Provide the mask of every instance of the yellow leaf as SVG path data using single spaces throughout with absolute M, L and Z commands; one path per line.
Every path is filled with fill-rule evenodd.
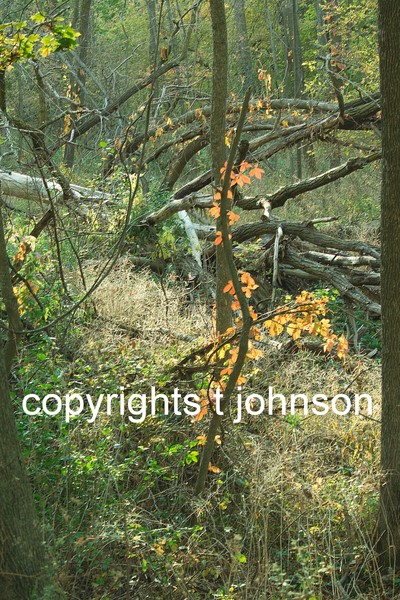
M 334 346 L 335 340 L 333 336 L 329 338 L 328 338 L 326 342 L 323 347 L 324 351 L 329 353 L 330 352 L 331 352 Z
M 283 331 L 283 326 L 279 323 L 273 320 L 269 320 L 265 321 L 264 325 L 268 330 L 269 328 L 269 334 L 273 337 L 280 335 Z
M 301 330 L 296 323 L 290 323 L 287 327 L 287 332 L 294 340 L 298 339 L 301 335 Z

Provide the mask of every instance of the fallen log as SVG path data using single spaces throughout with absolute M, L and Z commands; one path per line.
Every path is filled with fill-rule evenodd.
M 320 280 L 327 282 L 334 288 L 338 290 L 344 296 L 348 298 L 353 302 L 367 311 L 372 314 L 381 315 L 381 306 L 369 298 L 335 267 L 331 267 L 317 263 L 303 257 L 291 247 L 289 245 L 285 250 L 285 254 L 284 259 L 286 263 L 298 269 L 304 270 L 313 275 Z
M 348 252 L 354 252 L 364 255 L 370 256 L 380 260 L 380 252 L 379 248 L 361 241 L 349 240 L 343 239 L 337 236 L 335 237 L 317 230 L 313 224 L 274 220 L 252 223 L 239 226 L 232 230 L 232 242 L 241 243 L 250 239 L 261 237 L 267 234 L 275 234 L 279 226 L 282 227 L 284 235 L 292 237 L 297 237 L 314 245 L 332 250 L 338 250 Z M 204 250 L 203 254 L 206 258 L 210 258 L 215 252 L 215 246 L 211 244 Z M 210 241 L 214 239 L 214 235 L 209 236 Z
M 38 177 L 34 177 L 11 171 L 0 171 L 0 184 L 3 195 L 10 196 L 35 202 L 40 202 L 49 203 L 49 193 L 53 193 L 57 196 L 62 197 L 63 191 L 60 184 L 53 180 L 44 180 Z M 111 194 L 94 190 L 77 185 L 71 184 L 70 186 L 73 197 L 76 201 L 86 200 L 91 201 L 110 201 L 112 198 Z

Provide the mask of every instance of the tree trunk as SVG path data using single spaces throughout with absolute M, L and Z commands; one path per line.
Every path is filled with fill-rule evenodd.
M 317 22 L 317 30 L 318 44 L 326 53 L 328 44 L 328 38 L 325 30 L 324 15 L 323 9 L 322 7 L 321 0 L 314 0 Z M 320 56 L 320 49 L 318 49 L 317 56 Z
M 19 445 L 12 406 L 9 394 L 3 349 L 0 349 L 0 495 L 1 499 L 0 508 L 0 597 L 5 600 L 29 600 L 32 596 L 33 589 L 40 586 L 41 572 L 44 566 L 44 556 L 42 543 L 40 538 L 32 495 Z
M 274 87 L 278 88 L 281 82 L 280 79 L 281 78 L 280 71 L 278 64 L 278 56 L 276 47 L 275 34 L 275 30 L 269 5 L 269 0 L 265 0 L 265 8 L 270 39 L 270 46 L 272 59 L 273 69 L 273 81 Z
M 9 338 L 5 346 L 0 344 L 0 510 L 0 598 L 6 600 L 30 600 L 34 589 L 41 589 L 44 564 L 44 550 L 40 537 L 33 498 L 18 440 L 13 409 L 8 388 L 8 372 L 16 347 L 16 333 L 10 331 Z M 5 306 L 9 318 L 8 323 L 9 328 L 18 331 L 18 308 L 12 287 L 2 221 L 0 211 L 0 296 Z
M 157 11 L 156 0 L 146 0 L 146 5 L 148 14 L 149 28 L 149 57 L 151 68 L 155 70 L 157 63 L 157 32 Z M 154 91 L 154 95 L 157 99 L 159 92 L 159 86 L 156 80 L 153 87 Z
M 382 415 L 381 438 L 381 466 L 384 476 L 381 486 L 380 507 L 378 529 L 378 549 L 382 566 L 398 570 L 400 565 L 400 418 L 399 401 L 400 379 L 400 303 L 399 299 L 400 277 L 400 213 L 398 203 L 400 195 L 400 113 L 398 109 L 400 102 L 400 35 L 400 5 L 398 0 L 379 0 L 379 38 L 382 103 L 382 136 L 383 162 L 381 235 L 382 243 L 382 270 L 381 281 L 383 340 L 382 365 Z
M 233 4 L 236 30 L 237 30 L 237 43 L 239 51 L 239 65 L 240 71 L 239 73 L 245 88 L 251 87 L 255 93 L 256 89 L 256 80 L 253 68 L 251 51 L 248 38 L 244 0 L 233 0 Z
M 70 95 L 74 102 L 74 109 L 78 112 L 85 102 L 83 85 L 85 84 L 86 76 L 84 65 L 88 59 L 89 39 L 90 13 L 92 0 L 83 0 L 79 6 L 80 0 L 76 0 L 74 16 L 74 20 L 79 16 L 79 30 L 80 34 L 79 41 L 78 55 L 80 62 L 77 71 L 79 82 L 74 80 L 71 74 L 71 85 Z M 75 149 L 75 143 L 70 143 L 65 146 L 64 155 L 64 162 L 68 168 L 73 168 Z
M 228 53 L 227 42 L 227 31 L 225 9 L 223 0 L 210 0 L 213 37 L 213 68 L 212 91 L 212 107 L 210 127 L 211 133 L 211 146 L 214 186 L 220 185 L 221 177 L 220 170 L 224 165 L 226 158 L 225 134 L 226 126 L 227 91 Z M 216 326 L 217 332 L 222 333 L 232 325 L 232 312 L 230 306 L 231 300 L 229 295 L 222 291 L 230 279 L 230 273 L 223 248 L 219 245 L 216 253 L 217 275 L 216 303 L 217 307 Z M 220 218 L 217 222 L 217 229 L 221 230 Z
M 303 63 L 301 43 L 300 32 L 300 25 L 298 4 L 298 0 L 292 0 L 292 13 L 293 35 L 292 47 L 293 53 L 293 61 L 294 79 L 293 83 L 294 93 L 294 98 L 302 98 L 304 91 L 304 80 Z M 296 149 L 297 177 L 300 181 L 302 178 L 302 150 L 299 144 Z
M 294 98 L 302 98 L 304 91 L 304 79 L 303 62 L 300 33 L 300 24 L 298 2 L 297 0 L 292 0 L 292 12 L 293 34 L 293 51 L 294 73 Z

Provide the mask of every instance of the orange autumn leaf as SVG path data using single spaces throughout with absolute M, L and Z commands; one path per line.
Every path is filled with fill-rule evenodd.
M 252 359 L 257 360 L 262 356 L 262 351 L 255 348 L 251 342 L 249 340 L 249 348 L 246 354 L 246 356 L 248 359 Z
M 14 261 L 24 261 L 25 257 L 26 254 L 28 250 L 28 246 L 23 242 L 21 242 L 19 246 L 19 248 L 17 252 L 14 256 Z
M 254 290 L 258 288 L 259 287 L 255 282 L 251 275 L 247 272 L 243 272 L 241 276 L 241 282 L 245 284 L 248 289 Z
M 230 279 L 224 288 L 223 291 L 224 293 L 228 293 L 232 295 L 235 294 L 235 289 L 232 281 Z
M 257 341 L 261 340 L 261 332 L 259 328 L 254 326 L 250 329 L 250 336 L 249 334 L 250 339 L 253 339 Z
M 229 225 L 232 225 L 240 219 L 239 215 L 238 215 L 232 211 L 228 211 L 227 214 L 229 221 Z
M 349 350 L 349 347 L 348 340 L 344 337 L 343 332 L 340 337 L 338 339 L 338 343 L 337 354 L 338 358 L 344 361 Z
M 245 174 L 236 174 L 234 178 L 232 180 L 232 185 L 239 185 L 237 186 L 242 187 L 246 184 L 250 184 L 251 180 L 249 176 Z
M 216 203 L 218 202 L 214 202 L 213 205 L 213 207 L 209 209 L 209 214 L 215 218 L 216 219 L 220 217 L 220 206 Z
M 209 462 L 208 469 L 209 471 L 217 474 L 221 472 L 221 469 L 216 466 L 215 466 L 210 463 Z
M 265 171 L 265 170 L 259 167 L 257 163 L 255 166 L 255 167 L 252 168 L 249 173 L 250 177 L 252 177 L 254 176 L 255 178 L 260 180 L 263 173 L 264 175 Z
M 287 333 L 295 340 L 301 337 L 301 329 L 298 324 L 299 323 L 290 323 L 287 327 Z
M 231 355 L 229 362 L 231 364 L 235 364 L 238 357 L 239 349 L 240 348 L 233 348 L 229 350 L 229 352 Z
M 333 335 L 328 338 L 323 346 L 324 351 L 329 353 L 330 352 L 331 352 L 334 346 L 335 342 L 336 336 Z
M 257 320 L 258 316 L 256 312 L 255 311 L 252 306 L 249 306 L 249 312 L 252 319 L 253 320 Z
M 240 165 L 240 170 L 239 168 L 240 173 L 242 173 L 247 169 L 253 166 L 249 163 L 246 161 L 242 161 L 242 163 Z
M 200 410 L 198 414 L 194 416 L 191 420 L 193 422 L 197 422 L 201 421 L 208 411 L 208 406 L 209 402 L 207 398 L 202 398 L 200 406 Z
M 240 304 L 238 300 L 236 299 L 232 302 L 231 307 L 232 311 L 239 310 L 241 309 Z
M 216 238 L 214 242 L 214 245 L 218 246 L 219 245 L 223 242 L 222 235 L 221 231 L 217 231 L 216 234 Z
M 221 377 L 225 375 L 230 375 L 232 372 L 232 367 L 224 367 L 226 368 L 222 369 L 220 373 Z

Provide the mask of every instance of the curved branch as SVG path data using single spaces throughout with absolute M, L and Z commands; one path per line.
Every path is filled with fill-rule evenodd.
M 245 210 L 256 210 L 262 207 L 267 211 L 284 205 L 288 199 L 295 198 L 304 193 L 324 186 L 363 168 L 367 165 L 381 158 L 381 152 L 378 151 L 368 156 L 350 159 L 345 163 L 327 171 L 319 175 L 284 187 L 269 195 L 264 196 L 244 197 L 238 197 L 236 205 Z M 194 193 L 181 198 L 185 186 L 184 186 L 173 195 L 174 199 L 159 210 L 153 213 L 147 217 L 146 222 L 150 225 L 164 221 L 180 210 L 187 210 L 194 207 L 203 208 L 211 208 L 213 200 L 211 195 L 198 195 Z M 199 178 L 199 182 L 203 180 L 204 174 Z

